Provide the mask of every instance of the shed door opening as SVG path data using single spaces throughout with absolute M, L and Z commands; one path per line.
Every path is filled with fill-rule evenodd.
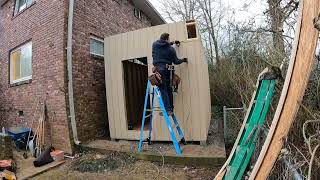
M 148 73 L 147 58 L 143 57 L 144 58 L 140 58 L 122 61 L 123 69 L 123 73 L 125 93 L 126 110 L 127 120 L 127 124 L 128 130 L 140 130 L 144 105 L 144 102 L 148 77 Z M 145 128 L 148 128 L 149 120 L 147 117 L 145 124 Z M 150 106 L 150 102 L 148 99 L 148 109 Z

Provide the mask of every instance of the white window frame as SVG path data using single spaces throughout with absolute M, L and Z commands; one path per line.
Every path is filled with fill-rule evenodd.
M 134 15 L 137 19 L 141 20 L 142 18 L 142 14 L 141 10 L 140 10 L 136 8 L 134 8 Z
M 15 14 L 17 14 L 21 12 L 31 6 L 34 2 L 34 0 L 25 0 L 25 4 L 24 2 L 23 6 L 20 7 L 20 5 L 19 0 L 16 0 L 15 3 Z
M 9 74 L 10 80 L 10 84 L 14 84 L 24 81 L 31 80 L 32 78 L 32 68 L 31 71 L 31 75 L 24 77 L 23 77 L 19 79 L 13 80 L 13 76 L 12 72 L 13 74 L 12 58 L 12 54 L 17 51 L 20 50 L 21 50 L 22 47 L 26 46 L 31 44 L 31 64 L 32 62 L 32 43 L 31 41 L 26 43 L 25 43 L 17 47 L 10 52 L 10 70 Z M 20 70 L 21 72 L 21 69 Z
M 103 43 L 103 51 L 104 49 L 104 40 L 98 37 L 94 36 L 91 35 L 90 38 L 90 40 L 92 39 L 100 42 Z M 89 50 L 91 55 L 98 56 L 99 57 L 103 57 L 104 59 L 104 54 L 98 54 L 91 52 L 91 41 L 90 42 L 89 46 L 90 44 L 90 50 Z

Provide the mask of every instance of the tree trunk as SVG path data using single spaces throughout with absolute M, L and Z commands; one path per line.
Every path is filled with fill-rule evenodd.
M 281 60 L 285 57 L 285 48 L 283 36 L 283 30 L 284 16 L 284 12 L 280 5 L 281 0 L 268 0 L 269 10 L 269 14 L 271 21 L 271 28 L 273 35 L 272 34 L 273 39 L 273 43 L 275 50 L 278 54 Z

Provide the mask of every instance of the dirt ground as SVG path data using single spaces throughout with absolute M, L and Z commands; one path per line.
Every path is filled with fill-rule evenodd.
M 108 154 L 100 154 L 92 151 L 90 152 L 83 152 L 78 155 L 81 156 L 73 160 L 67 160 L 66 163 L 57 168 L 51 170 L 31 179 L 42 180 L 58 180 L 62 179 L 75 180 L 115 179 L 146 179 L 151 180 L 155 179 L 160 180 L 183 180 L 187 179 L 198 180 L 212 180 L 219 170 L 219 167 L 194 167 L 166 164 L 162 162 L 152 162 L 140 160 L 137 160 L 130 156 L 125 154 L 116 152 Z M 219 120 L 211 120 L 207 143 L 209 145 L 224 146 L 223 137 L 223 128 Z M 166 146 L 153 144 L 152 147 L 158 149 L 158 150 L 167 148 Z
M 98 154 L 93 152 L 87 152 L 75 160 L 68 160 L 64 165 L 33 178 L 37 180 L 55 180 L 66 179 L 70 180 L 93 179 L 159 179 L 157 180 L 166 179 L 174 179 L 178 180 L 191 179 L 197 179 L 201 180 L 212 179 L 219 169 L 217 168 L 190 167 L 173 165 L 137 160 L 130 156 L 118 153 L 111 153 L 107 155 Z

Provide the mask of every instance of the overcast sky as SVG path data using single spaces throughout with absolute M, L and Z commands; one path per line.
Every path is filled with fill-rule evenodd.
M 241 22 L 241 21 L 245 21 L 250 19 L 255 18 L 256 21 L 260 21 L 263 17 L 262 16 L 266 8 L 266 1 L 268 0 L 223 0 L 221 1 L 225 4 L 223 5 L 230 8 L 228 9 L 232 9 L 235 14 L 235 20 Z M 158 0 L 149 0 L 156 8 L 161 14 L 161 5 Z

